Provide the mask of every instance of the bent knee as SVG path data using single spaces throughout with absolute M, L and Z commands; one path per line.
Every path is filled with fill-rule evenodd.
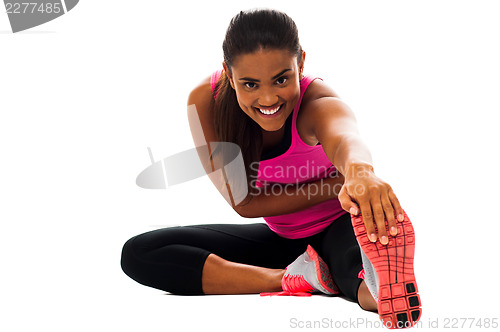
M 123 246 L 121 254 L 121 267 L 124 273 L 133 279 L 135 275 L 134 269 L 137 265 L 137 259 L 135 250 L 134 245 L 134 241 L 137 236 L 134 236 L 127 241 Z

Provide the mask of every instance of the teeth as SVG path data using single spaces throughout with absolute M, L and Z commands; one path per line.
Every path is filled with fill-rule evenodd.
M 268 110 L 264 110 L 259 108 L 259 111 L 264 114 L 269 115 L 276 113 L 279 109 L 280 109 L 281 105 L 279 106 L 274 109 Z

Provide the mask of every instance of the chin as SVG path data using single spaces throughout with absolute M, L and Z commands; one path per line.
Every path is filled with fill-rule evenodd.
M 280 125 L 281 124 L 275 124 L 277 125 L 271 124 L 267 124 L 263 125 L 259 123 L 260 126 L 263 130 L 268 131 L 277 131 L 281 129 L 283 127 L 284 123 Z

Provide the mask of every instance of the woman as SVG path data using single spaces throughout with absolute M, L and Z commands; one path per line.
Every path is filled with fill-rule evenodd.
M 200 225 L 160 229 L 133 237 L 123 246 L 122 267 L 125 273 L 142 284 L 176 294 L 226 294 L 271 293 L 283 295 L 309 295 L 314 292 L 342 295 L 358 303 L 364 310 L 377 311 L 387 327 L 407 327 L 419 319 L 421 310 L 413 270 L 414 233 L 410 222 L 391 187 L 375 175 L 369 150 L 360 138 L 353 113 L 322 80 L 303 74 L 306 53 L 301 48 L 295 23 L 285 14 L 275 10 L 261 9 L 241 12 L 231 20 L 223 45 L 224 57 L 223 66 L 194 88 L 188 99 L 188 105 L 193 105 L 202 130 L 191 121 L 191 128 L 195 142 L 231 142 L 241 149 L 245 173 L 243 199 L 235 199 L 236 190 L 241 195 L 241 177 L 224 175 L 222 180 L 211 174 L 211 179 L 239 215 L 250 218 L 263 217 L 266 223 L 231 225 Z M 222 167 L 227 157 L 227 144 L 208 145 L 206 153 L 199 149 L 200 159 L 210 172 Z

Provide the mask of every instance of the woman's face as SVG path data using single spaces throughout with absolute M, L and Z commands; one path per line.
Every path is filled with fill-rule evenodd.
M 298 101 L 300 96 L 299 73 L 301 76 L 306 53 L 303 51 L 300 69 L 298 65 L 296 56 L 285 50 L 261 49 L 257 52 L 237 56 L 233 64 L 230 79 L 231 85 L 235 91 L 239 105 L 243 111 L 266 131 L 276 131 L 282 127 Z M 225 72 L 229 74 L 228 67 L 223 63 Z

